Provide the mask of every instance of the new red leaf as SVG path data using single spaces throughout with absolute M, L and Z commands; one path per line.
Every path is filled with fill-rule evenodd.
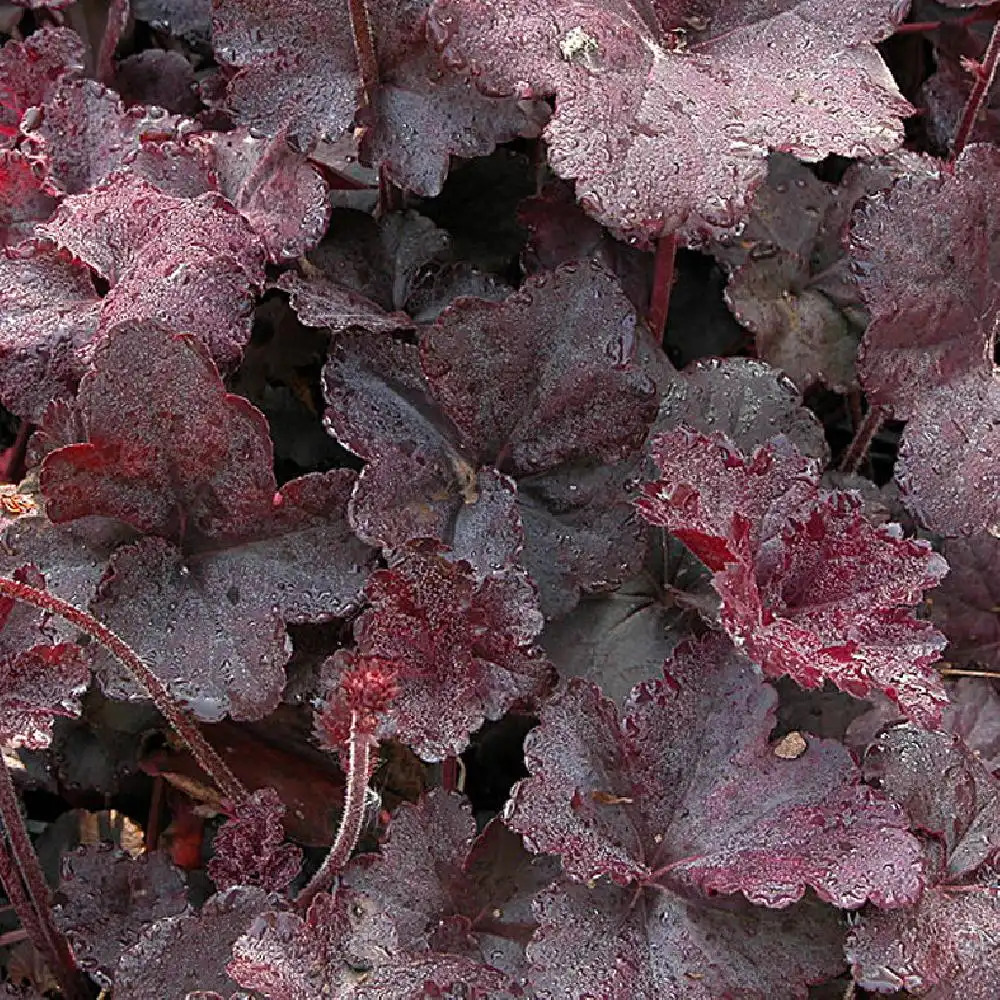
M 552 669 L 534 642 L 543 624 L 534 588 L 519 570 L 479 578 L 466 561 L 448 561 L 432 542 L 409 545 L 389 569 L 373 573 L 364 589 L 371 606 L 358 620 L 354 629 L 359 652 L 395 666 L 398 692 L 380 726 L 379 736 L 393 736 L 410 746 L 425 760 L 438 760 L 461 752 L 485 719 L 497 719 L 517 701 L 534 699 L 545 691 Z

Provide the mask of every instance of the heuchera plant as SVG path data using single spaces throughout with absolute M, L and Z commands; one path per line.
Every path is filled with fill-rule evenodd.
M 0 11 L 0 877 L 0 990 L 5 997 L 135 1000 L 857 1000 L 881 993 L 945 1000 L 1000 998 L 1000 407 L 995 345 L 1000 321 L 1000 5 L 979 0 L 774 0 L 14 0 Z

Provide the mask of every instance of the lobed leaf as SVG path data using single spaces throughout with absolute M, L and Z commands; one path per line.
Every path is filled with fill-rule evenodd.
M 764 177 L 767 151 L 777 148 L 812 161 L 829 154 L 872 156 L 896 147 L 901 139 L 899 118 L 910 112 L 871 43 L 892 33 L 898 13 L 893 3 L 859 4 L 848 15 L 838 3 L 811 3 L 808 14 L 786 4 L 760 11 L 753 6 L 679 4 L 654 10 L 623 0 L 514 3 L 509 0 L 433 0 L 427 28 L 447 64 L 470 72 L 484 93 L 555 99 L 556 111 L 544 132 L 551 166 L 560 176 L 575 180 L 578 199 L 599 222 L 642 241 L 682 228 L 693 236 L 705 223 L 732 227 L 745 212 L 750 191 Z
M 505 822 L 524 836 L 528 849 L 559 854 L 567 877 L 583 883 L 605 875 L 619 885 L 633 883 L 669 893 L 740 894 L 760 905 L 781 909 L 801 899 L 807 887 L 837 906 L 855 908 L 868 899 L 883 907 L 905 906 L 918 898 L 923 884 L 919 845 L 906 831 L 906 819 L 899 809 L 864 786 L 848 752 L 836 742 L 810 738 L 806 752 L 793 760 L 777 755 L 767 741 L 774 722 L 775 693 L 722 638 L 681 645 L 665 663 L 663 679 L 636 686 L 621 715 L 593 684 L 573 679 L 541 710 L 541 725 L 526 740 L 526 762 L 531 776 L 516 785 L 504 813 Z

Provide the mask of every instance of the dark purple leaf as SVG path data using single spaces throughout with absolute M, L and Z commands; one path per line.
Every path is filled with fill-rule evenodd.
M 449 256 L 450 239 L 447 233 L 425 217 L 413 211 L 389 214 L 376 221 L 371 216 L 355 211 L 338 211 L 331 215 L 329 236 L 308 256 L 312 266 L 303 274 L 307 281 L 318 279 L 318 288 L 322 289 L 331 283 L 361 294 L 387 311 L 403 311 L 422 274 L 441 265 Z
M 458 797 L 436 789 L 415 805 L 405 804 L 396 811 L 378 854 L 357 856 L 344 876 L 344 884 L 378 903 L 393 919 L 401 946 L 417 951 L 429 948 L 456 952 L 502 969 L 509 975 L 524 975 L 524 947 L 534 928 L 530 898 L 557 874 L 555 866 L 544 859 L 532 860 L 517 838 L 495 822 L 476 839 L 476 825 L 469 807 Z M 440 948 L 443 925 L 461 926 L 464 947 Z
M 1000 152 L 989 146 L 967 147 L 953 169 L 902 177 L 887 195 L 869 201 L 856 218 L 851 231 L 851 255 L 861 291 L 872 315 L 859 358 L 859 373 L 869 398 L 905 419 L 926 409 L 927 392 L 972 375 L 991 376 L 994 331 L 1000 306 L 1000 249 L 998 195 L 991 179 L 1000 168 Z
M 82 848 L 63 856 L 61 878 L 53 912 L 57 927 L 67 935 L 80 966 L 105 987 L 109 987 L 113 973 L 123 953 L 137 942 L 147 926 L 160 919 L 184 914 L 188 909 L 186 884 L 183 875 L 171 862 L 167 854 L 156 852 L 133 857 L 108 843 Z
M 756 1000 L 806 1000 L 809 984 L 835 975 L 843 965 L 841 916 L 811 897 L 785 910 L 766 910 L 738 900 L 710 904 L 658 891 L 637 893 L 602 881 L 594 887 L 561 883 L 536 897 L 535 916 L 541 926 L 528 949 L 538 996 L 580 1000 L 599 996 L 603 1000 L 666 997 L 676 1000 L 713 1000 L 730 996 Z
M 212 136 L 212 151 L 218 188 L 247 220 L 262 242 L 272 263 L 299 257 L 318 243 L 326 229 L 330 213 L 327 184 L 317 170 L 301 155 L 290 149 L 282 133 L 272 140 L 261 139 L 241 130 Z
M 41 251 L 26 257 L 0 256 L 0 401 L 13 412 L 30 420 L 39 421 L 52 399 L 71 397 L 87 367 L 98 325 L 101 302 L 88 269 L 70 260 L 68 255 L 49 251 Z
M 636 315 L 608 273 L 596 264 L 567 267 L 529 281 L 503 304 L 461 299 L 424 333 L 419 360 L 411 347 L 384 337 L 341 338 L 325 370 L 326 420 L 344 446 L 371 461 L 352 508 L 361 533 L 390 547 L 461 522 L 509 523 L 503 504 L 497 504 L 495 468 L 517 480 L 520 513 L 527 540 L 524 562 L 541 587 L 543 610 L 552 616 L 572 609 L 582 589 L 609 589 L 641 564 L 646 534 L 627 503 L 635 471 L 627 462 L 608 468 L 595 463 L 634 457 L 655 411 L 655 392 L 650 380 L 633 366 Z M 482 492 L 491 508 L 485 519 L 473 513 Z M 513 554 L 491 545 L 501 565 Z M 543 351 L 553 359 L 543 368 L 536 361 Z M 460 525 L 442 540 L 454 546 Z M 486 572 L 498 563 L 476 564 Z
M 209 347 L 217 365 L 230 366 L 239 360 L 250 332 L 252 294 L 263 282 L 264 250 L 246 222 L 219 194 L 207 194 L 194 199 L 178 198 L 160 191 L 143 178 L 126 173 L 113 176 L 85 194 L 66 197 L 52 221 L 38 228 L 41 234 L 86 263 L 112 286 L 101 313 L 104 330 L 126 320 L 160 320 L 178 333 L 192 333 Z
M 530 238 L 522 256 L 525 269 L 529 274 L 556 269 L 560 264 L 595 258 L 617 276 L 625 293 L 638 310 L 644 310 L 649 303 L 653 263 L 651 255 L 614 238 L 578 206 L 571 186 L 561 182 L 549 185 L 538 195 L 527 199 L 519 205 L 518 220 L 530 231 Z
M 871 43 L 891 34 L 900 13 L 893 2 L 859 5 L 848 14 L 840 4 L 822 3 L 811 6 L 808 18 L 784 8 L 681 4 L 655 9 L 625 2 L 535 2 L 435 0 L 430 6 L 429 29 L 447 64 L 470 70 L 485 93 L 555 98 L 556 112 L 545 131 L 551 166 L 560 176 L 575 179 L 578 197 L 600 223 L 647 240 L 683 225 L 692 234 L 702 222 L 732 226 L 744 210 L 750 188 L 763 177 L 768 149 L 780 149 L 811 161 L 832 153 L 869 156 L 895 148 L 902 138 L 899 118 L 910 111 Z M 828 82 L 833 65 L 838 67 L 836 88 Z
M 810 738 L 804 753 L 790 760 L 767 742 L 775 719 L 776 694 L 722 638 L 680 646 L 664 666 L 664 678 L 635 688 L 622 713 L 591 684 L 574 679 L 541 710 L 541 725 L 526 740 L 526 763 L 532 776 L 516 785 L 505 811 L 505 822 L 523 835 L 529 849 L 560 854 L 567 876 L 581 882 L 608 875 L 616 883 L 655 887 L 669 893 L 743 894 L 751 902 L 781 909 L 801 899 L 807 886 L 837 906 L 855 908 L 867 899 L 889 908 L 917 900 L 923 885 L 919 845 L 906 831 L 906 820 L 899 808 L 864 786 L 848 752 L 836 742 Z
M 541 101 L 522 101 L 482 94 L 468 77 L 444 66 L 425 37 L 426 1 L 384 0 L 371 6 L 379 68 L 379 80 L 372 112 L 374 123 L 360 144 L 364 161 L 382 169 L 396 184 L 424 197 L 440 194 L 452 156 L 468 158 L 489 155 L 498 144 L 518 137 L 533 138 L 539 134 L 549 115 L 547 106 Z
M 865 778 L 904 808 L 914 828 L 940 838 L 946 850 L 946 870 L 936 875 L 953 880 L 975 872 L 1000 849 L 1000 786 L 985 765 L 960 737 L 941 732 L 927 732 L 907 724 L 896 724 L 882 733 L 868 749 L 864 762 Z
M 193 991 L 215 991 L 227 996 L 233 991 L 234 984 L 226 973 L 227 964 L 231 961 L 234 944 L 256 917 L 274 905 L 274 898 L 258 888 L 238 887 L 214 894 L 198 913 L 163 918 L 146 927 L 136 944 L 123 953 L 114 978 L 113 993 L 117 1000 L 147 1000 L 151 997 L 182 997 Z
M 903 503 L 921 522 L 936 532 L 947 535 L 968 535 L 986 528 L 995 530 L 1000 523 L 1000 475 L 994 457 L 1000 445 L 1000 382 L 991 375 L 973 373 L 946 386 L 930 390 L 924 387 L 919 408 L 907 423 L 900 447 L 896 473 Z
M 148 49 L 129 56 L 120 61 L 115 71 L 114 84 L 126 105 L 141 105 L 161 107 L 174 114 L 189 116 L 196 115 L 202 107 L 197 95 L 197 81 L 192 63 L 179 52 L 170 50 Z
M 62 83 L 47 99 L 41 119 L 30 129 L 24 129 L 26 148 L 47 165 L 49 185 L 59 193 L 78 195 L 97 185 L 125 163 L 146 142 L 158 143 L 177 138 L 186 130 L 194 129 L 195 125 L 166 114 L 161 108 L 136 107 L 126 110 L 117 94 L 93 80 L 71 80 Z
M 670 379 L 664 388 L 658 415 L 650 434 L 661 433 L 685 425 L 707 435 L 720 430 L 744 453 L 750 453 L 779 434 L 787 437 L 804 455 L 813 456 L 822 463 L 828 454 L 823 428 L 814 414 L 803 405 L 801 395 L 790 380 L 764 362 L 745 358 L 724 358 L 695 362 Z
M 10 749 L 42 749 L 51 745 L 53 725 L 57 717 L 76 718 L 81 712 L 80 699 L 90 683 L 90 659 L 79 645 L 67 642 L 52 643 L 52 632 L 47 623 L 48 615 L 29 605 L 4 598 L 0 602 L 0 745 Z M 14 571 L 13 578 L 45 590 L 45 579 L 32 565 L 25 565 Z
M 262 992 L 270 1000 L 300 1000 L 327 995 L 352 1000 L 417 1000 L 461 990 L 457 995 L 471 997 L 498 995 L 504 980 L 497 972 L 461 956 L 409 950 L 398 939 L 392 920 L 374 901 L 343 887 L 334 895 L 318 894 L 304 918 L 294 912 L 264 912 L 236 943 L 230 973 L 242 986 Z
M 301 149 L 311 148 L 319 138 L 334 140 L 349 129 L 362 91 L 348 15 L 335 3 L 314 3 L 307 0 L 226 0 L 212 5 L 212 40 L 218 60 L 238 70 L 228 87 L 228 107 L 244 126 L 272 135 L 287 130 L 288 137 Z
M 944 886 L 928 890 L 915 909 L 866 915 L 850 933 L 847 945 L 847 957 L 852 966 L 856 982 L 863 988 L 881 993 L 904 989 L 926 1000 L 993 1000 L 1000 988 L 997 976 L 997 941 L 1000 936 L 1000 890 L 981 886 L 968 891 L 956 891 Z
M 934 593 L 931 603 L 931 618 L 948 638 L 947 659 L 959 667 L 1000 668 L 1000 540 L 988 533 L 983 532 L 971 537 L 947 540 L 941 548 L 951 570 Z
M 272 467 L 271 445 L 265 418 L 241 397 L 228 395 L 206 348 L 192 336 L 174 335 L 156 323 L 135 323 L 118 326 L 96 352 L 95 369 L 82 380 L 78 403 L 88 435 L 88 442 L 60 448 L 45 457 L 40 477 L 50 519 L 58 523 L 94 514 L 121 519 L 141 531 L 180 541 L 204 537 L 223 538 L 243 535 L 270 512 L 276 488 Z
M 360 589 L 371 567 L 372 552 L 352 535 L 346 521 L 346 504 L 355 476 L 344 469 L 295 479 L 283 487 L 273 513 L 242 540 L 210 542 L 202 551 L 183 552 L 160 538 L 147 538 L 116 550 L 91 609 L 128 641 L 181 701 L 205 721 L 216 721 L 228 714 L 237 719 L 260 719 L 277 707 L 286 681 L 284 669 L 291 647 L 284 627 L 286 622 L 322 622 L 346 615 L 358 605 Z M 114 698 L 143 697 L 113 662 L 101 657 L 101 683 Z

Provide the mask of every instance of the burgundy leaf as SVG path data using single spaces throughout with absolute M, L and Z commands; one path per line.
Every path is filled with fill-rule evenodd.
M 967 535 L 985 528 L 993 530 L 1000 522 L 1000 473 L 994 459 L 1000 440 L 1000 383 L 991 375 L 975 373 L 957 379 L 947 386 L 930 390 L 924 387 L 919 408 L 906 424 L 895 473 L 903 503 L 923 524 L 944 535 Z
M 766 910 L 740 900 L 710 905 L 659 891 L 637 898 L 634 891 L 601 881 L 594 888 L 562 882 L 536 897 L 535 914 L 540 926 L 528 950 L 532 966 L 531 982 L 538 986 L 538 995 L 578 1000 L 598 996 L 605 1000 L 664 997 L 674 1000 L 712 1000 L 730 996 L 756 1000 L 806 1000 L 809 984 L 834 976 L 842 968 L 842 931 L 838 912 L 810 898 L 783 910 Z
M 352 524 L 361 538 L 374 545 L 387 541 L 434 537 L 447 541 L 455 552 L 479 570 L 500 570 L 514 564 L 523 546 L 524 538 L 516 486 L 510 478 L 489 468 L 483 468 L 463 483 L 456 484 L 454 475 L 436 463 L 431 463 L 397 450 L 387 450 L 363 470 L 350 505 Z M 398 499 L 394 505 L 385 503 L 393 495 Z
M 714 584 L 723 600 L 722 621 L 727 631 L 770 676 L 789 675 L 803 687 L 820 687 L 825 679 L 858 698 L 878 689 L 894 700 L 909 717 L 924 725 L 936 726 L 946 699 L 938 673 L 931 668 L 945 640 L 929 623 L 917 620 L 908 610 L 945 575 L 948 566 L 925 542 L 904 539 L 897 525 L 874 525 L 863 516 L 861 498 L 848 493 L 820 493 L 817 486 L 818 469 L 781 437 L 745 458 L 721 433 L 708 437 L 683 429 L 655 438 L 652 449 L 665 478 L 647 486 L 638 506 L 647 519 L 671 530 L 715 572 Z
M 272 136 L 285 130 L 294 144 L 302 149 L 311 148 L 319 138 L 335 140 L 350 127 L 360 98 L 361 86 L 349 20 L 342 6 L 335 2 L 314 3 L 309 0 L 221 0 L 212 6 L 212 40 L 218 60 L 238 70 L 228 85 L 228 106 L 243 125 Z
M 235 942 L 257 916 L 274 904 L 274 898 L 258 888 L 237 887 L 212 895 L 198 913 L 163 918 L 147 926 L 136 943 L 122 954 L 114 979 L 113 994 L 121 1000 L 147 1000 L 151 997 L 180 997 L 197 990 L 220 992 L 228 997 L 234 985 L 226 973 Z
M 1000 936 L 1000 890 L 983 886 L 967 891 L 949 891 L 947 886 L 929 889 L 915 909 L 888 913 L 873 913 L 864 917 L 850 933 L 847 945 L 847 957 L 852 966 L 856 982 L 865 989 L 883 992 L 904 989 L 927 1000 L 992 1000 L 1000 987 L 997 977 L 997 941 Z
M 526 740 L 526 762 L 532 776 L 516 785 L 505 811 L 505 821 L 524 836 L 529 849 L 560 854 L 567 876 L 581 882 L 607 874 L 618 884 L 636 883 L 673 894 L 693 887 L 704 893 L 741 894 L 758 904 L 781 909 L 802 898 L 806 886 L 837 906 L 855 908 L 868 899 L 884 907 L 904 905 L 918 899 L 922 886 L 919 844 L 907 833 L 903 812 L 864 786 L 848 752 L 836 742 L 811 738 L 803 755 L 791 760 L 777 754 L 767 740 L 775 720 L 776 694 L 722 638 L 681 645 L 664 666 L 664 678 L 635 687 L 622 715 L 592 684 L 574 679 L 541 710 L 542 724 Z
M 98 324 L 101 302 L 88 269 L 69 260 L 68 255 L 42 251 L 27 257 L 0 256 L 0 400 L 12 413 L 39 422 L 51 400 L 71 396 L 87 366 Z
M 817 381 L 842 392 L 857 385 L 855 362 L 859 338 L 866 321 L 853 288 L 845 302 L 838 294 L 849 285 L 847 263 L 840 238 L 855 202 L 865 192 L 823 183 L 806 166 L 785 153 L 770 156 L 767 180 L 756 190 L 749 219 L 739 236 L 724 234 L 716 253 L 733 272 L 726 289 L 726 300 L 737 319 L 756 336 L 757 356 L 780 368 L 803 390 Z
M 48 98 L 41 119 L 29 129 L 23 129 L 25 146 L 47 165 L 50 185 L 60 194 L 78 195 L 97 185 L 125 163 L 129 155 L 139 149 L 144 142 L 160 142 L 175 138 L 186 128 L 193 129 L 195 125 L 165 114 L 162 108 L 136 107 L 126 111 L 118 95 L 92 80 L 72 80 L 63 82 Z
M 384 337 L 344 338 L 335 346 L 324 374 L 328 424 L 343 444 L 371 462 L 355 499 L 354 512 L 363 535 L 392 548 L 446 525 L 459 525 L 442 539 L 453 546 L 463 523 L 510 523 L 494 487 L 501 485 L 490 466 L 517 479 L 519 511 L 527 540 L 524 562 L 541 587 L 543 611 L 552 616 L 572 609 L 582 589 L 608 589 L 640 566 L 646 535 L 627 502 L 635 470 L 629 463 L 601 468 L 596 459 L 633 458 L 655 412 L 655 388 L 634 365 L 635 313 L 608 273 L 596 264 L 565 267 L 530 281 L 502 304 L 460 299 L 427 330 L 421 344 L 419 368 L 413 348 Z M 458 550 L 484 572 L 503 564 L 513 553 L 492 545 L 496 558 L 484 565 L 473 552 Z M 491 509 L 484 519 L 473 512 L 483 495 Z M 553 359 L 541 368 L 536 361 L 543 352 Z
M 560 176 L 576 179 L 577 195 L 599 222 L 641 238 L 652 238 L 683 225 L 692 234 L 702 221 L 732 226 L 744 210 L 750 188 L 763 177 L 767 150 L 776 148 L 813 161 L 835 151 L 843 155 L 876 155 L 900 144 L 900 117 L 910 112 L 871 43 L 891 34 L 899 12 L 890 1 L 857 6 L 848 15 L 840 4 L 818 3 L 806 17 L 796 11 L 682 4 L 655 10 L 628 2 L 516 3 L 505 0 L 435 0 L 430 9 L 429 29 L 447 64 L 470 70 L 485 93 L 555 98 L 556 112 L 545 132 L 551 165 Z M 828 83 L 832 66 L 837 66 L 837 88 Z
M 128 323 L 116 328 L 98 350 L 94 370 L 83 379 L 78 397 L 89 441 L 56 450 L 45 458 L 40 475 L 49 518 L 58 523 L 93 514 L 119 518 L 141 531 L 180 541 L 204 537 L 223 538 L 241 535 L 270 512 L 276 488 L 272 467 L 271 444 L 265 418 L 242 398 L 228 394 L 205 347 L 194 337 L 173 335 L 158 324 Z
M 346 504 L 355 476 L 344 469 L 299 478 L 283 486 L 272 515 L 258 523 L 246 538 L 229 542 L 212 541 L 203 549 L 185 553 L 160 538 L 147 538 L 116 550 L 91 609 L 132 645 L 179 699 L 204 721 L 216 721 L 228 714 L 237 719 L 261 719 L 277 707 L 286 681 L 284 669 L 291 647 L 284 627 L 286 622 L 322 622 L 346 615 L 357 606 L 361 587 L 371 567 L 373 553 L 353 536 L 346 522 Z M 98 662 L 102 684 L 113 697 L 134 699 L 144 697 L 114 663 L 102 656 Z
M 44 104 L 63 77 L 75 75 L 83 70 L 85 55 L 83 43 L 75 32 L 61 28 L 45 28 L 34 33 L 24 42 L 9 40 L 0 52 L 0 136 L 11 136 L 15 134 L 25 112 L 30 108 Z
M 744 457 L 722 431 L 706 435 L 681 427 L 653 439 L 651 451 L 664 478 L 646 486 L 636 506 L 650 523 L 665 527 L 678 537 L 714 572 L 739 558 L 738 536 L 745 534 L 751 547 L 763 546 L 774 539 L 791 516 L 806 508 L 818 498 L 819 462 L 802 454 L 787 438 L 779 437 Z
M 259 991 L 270 1000 L 298 1000 L 327 995 L 360 1000 L 417 1000 L 455 990 L 471 998 L 498 995 L 504 978 L 493 970 L 456 955 L 438 954 L 424 950 L 414 953 L 399 942 L 391 918 L 369 898 L 342 887 L 334 895 L 318 894 L 311 904 L 305 918 L 290 912 L 266 912 L 256 919 L 245 935 L 236 942 L 230 973 L 242 986 Z
M 938 877 L 954 880 L 976 871 L 1000 849 L 1000 785 L 980 759 L 960 737 L 941 732 L 927 732 L 906 724 L 897 724 L 882 733 L 868 749 L 864 762 L 865 778 L 904 808 L 914 828 L 940 838 L 944 842 L 947 868 Z M 938 780 L 928 781 L 930 775 Z
M 182 874 L 162 851 L 133 857 L 107 843 L 91 847 L 83 847 L 63 856 L 60 882 L 53 913 L 57 927 L 68 936 L 80 966 L 106 988 L 110 986 L 112 976 L 122 954 L 136 943 L 148 925 L 163 918 L 181 915 L 188 910 L 186 884 Z
M 598 457 L 609 463 L 632 455 L 641 441 L 651 416 L 652 394 L 648 379 L 628 365 L 635 352 L 636 332 L 635 312 L 610 275 L 602 267 L 570 266 L 533 278 L 502 304 L 462 300 L 440 317 L 421 342 L 421 361 L 431 392 L 456 425 L 461 446 L 517 476 L 548 470 L 559 464 Z M 536 362 L 543 350 L 549 360 L 543 369 Z M 600 423 L 592 415 L 602 413 Z
M 851 254 L 859 286 L 872 315 L 859 358 L 859 373 L 869 398 L 903 418 L 933 407 L 923 402 L 929 390 L 950 385 L 968 375 L 992 376 L 993 337 L 1000 308 L 1000 234 L 996 187 L 990 180 L 1000 168 L 1000 152 L 989 146 L 968 146 L 951 170 L 902 177 L 887 195 L 870 201 L 859 214 L 851 230 Z
M 82 649 L 74 643 L 46 644 L 33 646 L 15 653 L 0 656 L 0 744 L 12 748 L 42 749 L 51 743 L 53 723 L 57 717 L 75 718 L 81 713 L 80 699 L 90 682 L 90 661 Z
M 533 860 L 516 838 L 495 821 L 476 839 L 476 825 L 469 807 L 460 798 L 437 789 L 415 805 L 403 804 L 394 814 L 379 853 L 355 857 L 344 876 L 344 884 L 380 904 L 392 916 L 401 945 L 415 950 L 440 943 L 443 924 L 458 923 L 469 940 L 468 956 L 501 968 L 509 975 L 524 975 L 524 946 L 534 928 L 530 905 L 533 894 L 544 887 L 556 874 L 555 866 L 542 859 Z M 465 946 L 440 949 L 465 953 Z
M 380 728 L 380 736 L 393 736 L 413 748 L 424 760 L 440 760 L 463 751 L 471 734 L 487 719 L 497 719 L 516 701 L 538 697 L 545 689 L 552 669 L 533 642 L 543 627 L 535 590 L 522 573 L 515 571 L 478 578 L 466 561 L 450 562 L 432 542 L 411 544 L 390 569 L 373 573 L 364 590 L 372 606 L 356 621 L 355 634 L 360 654 L 380 658 L 395 665 L 399 692 Z
M 371 333 L 388 333 L 412 328 L 414 322 L 403 312 L 386 313 L 378 304 L 365 296 L 319 274 L 299 274 L 293 271 L 285 271 L 280 276 L 274 285 L 289 294 L 290 304 L 301 322 L 307 326 L 329 328 L 332 333 L 337 334 L 360 328 Z
M 216 134 L 211 138 L 218 188 L 248 221 L 263 243 L 270 261 L 279 262 L 299 257 L 318 243 L 326 229 L 330 213 L 327 184 L 317 170 L 301 155 L 290 149 L 282 133 L 272 140 L 265 140 L 240 130 L 225 134 Z
M 213 843 L 214 855 L 207 866 L 208 875 L 220 890 L 239 885 L 258 886 L 269 892 L 281 892 L 297 877 L 302 864 L 302 851 L 298 846 L 285 841 L 281 818 L 286 810 L 274 788 L 261 788 L 237 806 L 236 815 L 226 820 L 216 835 Z
M 490 154 L 497 144 L 519 137 L 532 138 L 539 134 L 549 115 L 545 103 L 486 95 L 477 90 L 468 76 L 443 66 L 425 37 L 425 11 L 428 3 L 409 0 L 384 0 L 371 7 L 378 62 L 378 78 L 373 111 L 374 122 L 362 141 L 361 151 L 365 161 L 383 169 L 396 184 L 424 197 L 440 194 L 452 156 L 468 158 Z
M 42 162 L 15 150 L 0 149 L 0 246 L 17 244 L 32 235 L 35 223 L 47 220 L 51 215 L 57 202 L 45 191 L 43 181 L 44 171 Z
M 765 556 L 753 561 L 751 545 L 744 547 L 744 559 L 719 573 L 715 583 L 723 599 L 723 620 L 732 637 L 746 644 L 747 653 L 772 677 L 787 674 L 803 687 L 818 687 L 827 679 L 857 698 L 879 689 L 897 702 L 906 715 L 922 725 L 935 726 L 946 698 L 938 672 L 932 668 L 946 641 L 930 623 L 915 619 L 908 609 L 947 572 L 946 563 L 924 542 L 904 539 L 896 526 L 873 526 L 862 514 L 860 501 L 849 494 L 834 494 L 788 525 L 781 539 L 781 560 L 768 569 Z
M 161 192 L 145 179 L 126 173 L 113 176 L 85 194 L 66 197 L 53 220 L 39 228 L 40 233 L 88 264 L 95 272 L 110 283 L 112 291 L 104 303 L 103 328 L 127 319 L 168 321 L 176 333 L 192 333 L 208 345 L 217 364 L 228 367 L 238 361 L 250 332 L 252 294 L 263 282 L 263 250 L 248 224 L 218 194 L 207 194 L 195 199 L 182 199 Z

